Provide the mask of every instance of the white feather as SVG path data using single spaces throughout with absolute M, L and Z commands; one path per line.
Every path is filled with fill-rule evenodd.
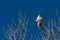
M 40 21 L 42 18 L 39 14 L 37 18 L 36 21 L 37 23 L 39 19 Z

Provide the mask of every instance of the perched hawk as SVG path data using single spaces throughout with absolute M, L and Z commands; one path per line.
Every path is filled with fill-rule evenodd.
M 42 18 L 39 14 L 36 20 L 37 26 L 39 30 L 42 24 Z

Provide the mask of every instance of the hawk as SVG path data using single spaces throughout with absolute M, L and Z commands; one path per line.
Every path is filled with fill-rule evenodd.
M 38 14 L 36 21 L 36 23 L 39 30 L 42 24 L 42 17 L 39 15 Z

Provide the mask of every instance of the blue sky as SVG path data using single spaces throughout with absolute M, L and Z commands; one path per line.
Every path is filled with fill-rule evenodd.
M 0 0 L 0 36 L 2 39 L 3 35 L 2 28 L 3 25 L 5 29 L 5 26 L 7 29 L 7 24 L 9 24 L 11 20 L 11 18 L 14 18 L 16 20 L 18 17 L 19 12 L 20 12 L 21 10 L 22 14 L 26 14 L 26 17 L 30 20 L 29 23 L 29 27 L 32 28 L 32 27 L 34 28 L 30 31 L 35 35 L 34 33 L 38 34 L 37 31 L 35 21 L 36 17 L 40 14 L 43 18 L 43 22 L 46 22 L 52 18 L 52 19 L 56 19 L 56 15 L 55 10 L 56 8 L 60 17 L 60 1 L 58 0 Z M 33 30 L 33 31 L 32 32 L 32 30 Z

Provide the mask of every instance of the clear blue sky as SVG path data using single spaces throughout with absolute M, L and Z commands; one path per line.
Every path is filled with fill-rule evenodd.
M 25 13 L 27 18 L 29 18 L 30 22 L 29 20 L 29 25 L 28 25 L 31 29 L 33 26 L 33 29 L 29 32 L 31 32 L 35 35 L 35 34 L 39 34 L 37 32 L 35 21 L 35 20 L 37 16 L 37 15 L 41 14 L 41 15 L 43 18 L 43 22 L 45 22 L 46 20 L 46 22 L 51 19 L 51 18 L 56 19 L 56 16 L 55 9 L 59 10 L 58 11 L 60 17 L 60 1 L 58 0 L 0 0 L 0 36 L 2 39 L 3 35 L 2 28 L 3 25 L 5 29 L 5 26 L 7 29 L 7 24 L 9 24 L 11 20 L 12 16 L 16 21 L 18 17 L 18 13 L 21 11 L 23 15 Z M 34 31 L 32 31 L 32 30 L 33 30 Z

